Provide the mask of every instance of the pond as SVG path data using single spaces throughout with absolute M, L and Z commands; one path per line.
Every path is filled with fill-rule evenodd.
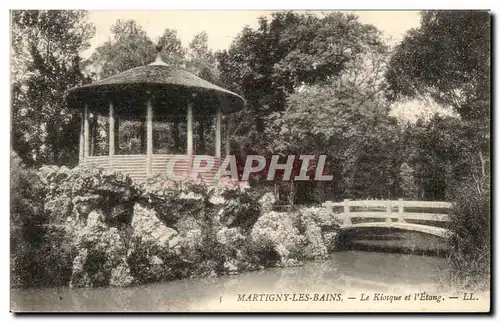
M 143 285 L 126 288 L 71 289 L 67 287 L 23 290 L 15 289 L 11 290 L 11 311 L 18 311 L 199 311 L 254 310 L 273 311 L 282 309 L 291 310 L 314 310 L 321 303 L 301 300 L 308 299 L 326 300 L 330 304 L 325 309 L 335 311 L 339 302 L 347 302 L 351 297 L 352 303 L 358 303 L 362 292 L 380 292 L 390 294 L 416 291 L 439 292 L 439 279 L 444 277 L 449 269 L 444 258 L 411 254 L 353 251 L 332 252 L 330 260 L 320 261 L 308 261 L 301 267 L 269 268 L 258 271 L 242 273 L 238 275 L 213 278 L 191 279 Z M 273 302 L 279 294 L 281 302 Z M 321 310 L 325 310 L 324 301 Z

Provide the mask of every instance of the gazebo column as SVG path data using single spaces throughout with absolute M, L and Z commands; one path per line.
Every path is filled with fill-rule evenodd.
M 147 104 L 147 154 L 146 167 L 147 177 L 151 176 L 152 172 L 152 168 L 153 148 L 153 112 L 152 105 L 151 101 L 148 101 Z
M 89 156 L 89 134 L 90 130 L 89 121 L 89 115 L 88 106 L 89 105 L 85 104 L 84 113 L 84 162 Z
M 98 122 L 97 121 L 98 119 L 97 114 L 93 113 L 93 115 L 90 126 L 91 129 L 90 134 L 91 141 L 90 146 L 90 150 L 89 154 L 90 156 L 94 156 L 95 155 L 97 136 L 97 126 Z
M 221 107 L 220 105 L 221 104 L 217 105 L 216 114 L 216 127 L 215 132 L 216 130 L 215 145 L 215 157 L 218 159 L 222 158 L 221 157 Z
M 191 158 L 193 154 L 193 107 L 192 102 L 188 102 L 187 109 L 187 154 L 191 164 Z
M 109 105 L 109 136 L 108 134 L 109 140 L 109 145 L 110 169 L 114 168 L 113 167 L 113 157 L 115 153 L 115 125 L 114 112 L 114 108 L 112 102 L 110 102 Z
M 81 163 L 84 159 L 84 124 L 85 114 L 83 113 L 81 113 L 81 122 L 79 140 L 79 162 Z
M 119 116 L 114 113 L 114 126 L 115 124 L 114 135 L 115 135 L 114 142 L 115 145 L 114 154 L 118 154 L 119 150 L 119 142 L 120 144 L 119 137 L 119 131 L 120 121 Z
M 229 127 L 228 121 L 226 118 L 225 123 L 225 152 L 226 156 L 230 155 L 230 144 Z

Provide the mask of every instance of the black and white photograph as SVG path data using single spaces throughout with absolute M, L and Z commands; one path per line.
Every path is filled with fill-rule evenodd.
M 492 11 L 484 10 L 60 10 L 10 9 L 9 68 L 10 78 L 10 239 L 9 252 L 10 313 L 42 312 L 321 312 L 344 313 L 381 312 L 463 312 L 486 313 L 491 312 L 491 219 Z

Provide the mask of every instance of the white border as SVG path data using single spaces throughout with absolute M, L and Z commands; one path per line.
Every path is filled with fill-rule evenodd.
M 9 9 L 27 9 L 31 8 L 42 9 L 139 9 L 143 10 L 164 9 L 211 9 L 262 10 L 291 9 L 342 10 L 356 9 L 381 10 L 440 9 L 493 9 L 493 13 L 498 13 L 499 1 L 467 0 L 444 1 L 440 0 L 398 1 L 381 0 L 377 1 L 370 1 L 352 0 L 341 2 L 311 0 L 307 1 L 290 0 L 286 1 L 253 0 L 245 3 L 234 1 L 213 0 L 211 1 L 193 0 L 178 2 L 162 2 L 148 0 L 134 1 L 115 1 L 89 0 L 82 2 L 74 2 L 58 0 L 42 1 L 28 1 L 24 0 L 15 2 L 11 8 L 6 8 L 0 13 L 0 18 L 5 31 L 9 30 Z M 2 84 L 4 104 L 3 109 L 4 116 L 0 118 L 0 130 L 4 132 L 0 137 L 5 138 L 0 141 L 2 153 L 0 157 L 2 175 L 1 194 L 2 192 L 1 204 L 3 225 L 3 242 L 1 243 L 2 263 L 0 270 L 2 278 L 0 305 L 3 317 L 9 320 L 15 317 L 9 311 L 9 218 L 10 211 L 9 200 L 10 191 L 9 184 L 9 178 L 10 132 L 10 92 L 9 67 L 7 63 L 2 64 L 3 71 Z M 0 34 L 3 39 L 0 43 L 5 46 L 1 52 L 3 61 L 8 62 L 10 42 L 8 31 Z M 103 316 L 88 316 L 97 321 L 105 321 Z M 499 221 L 497 218 L 493 231 L 498 232 Z M 270 317 L 254 316 L 250 318 L 266 320 Z M 492 246 L 498 262 L 498 247 Z M 177 319 L 182 316 L 167 316 L 161 318 Z M 498 43 L 498 35 L 494 33 L 494 43 Z M 360 319 L 374 316 L 358 316 L 354 319 Z M 133 319 L 143 319 L 145 316 L 134 316 Z M 116 320 L 120 316 L 105 316 Z M 327 318 L 338 319 L 342 316 L 331 316 Z M 498 83 L 495 82 L 495 90 L 498 94 Z M 422 315 L 418 318 L 430 318 L 426 315 Z M 497 188 L 495 199 L 500 193 Z M 50 315 L 41 318 L 52 319 Z M 494 120 L 498 122 L 498 112 Z M 232 319 L 236 316 L 227 316 L 226 318 Z M 309 319 L 305 315 L 300 319 Z M 289 315 L 280 317 L 288 319 Z M 498 24 L 496 20 L 495 31 Z M 3 7 L 7 2 L 2 2 Z M 377 318 L 385 318 L 383 315 Z

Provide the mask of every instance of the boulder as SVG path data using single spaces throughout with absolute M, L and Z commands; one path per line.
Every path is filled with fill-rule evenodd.
M 274 193 L 270 192 L 266 192 L 258 201 L 258 202 L 261 208 L 262 213 L 266 213 L 271 211 L 273 210 L 273 206 L 276 202 L 276 199 Z
M 102 212 L 98 210 L 90 211 L 84 226 L 77 224 L 70 226 L 74 229 L 71 233 L 75 239 L 75 245 L 79 251 L 73 262 L 72 274 L 70 284 L 71 287 L 92 287 L 109 285 L 112 281 L 117 285 L 121 283 L 126 285 L 126 267 L 118 267 L 122 264 L 127 253 L 127 249 L 116 227 L 110 227 L 104 221 L 105 217 Z M 68 221 L 68 224 L 74 224 L 74 222 Z
M 178 235 L 178 232 L 162 223 L 157 217 L 155 210 L 145 208 L 138 203 L 134 205 L 134 212 L 131 225 L 134 231 L 133 235 L 141 238 L 146 241 L 152 241 L 162 248 L 169 248 L 171 240 Z
M 109 285 L 113 286 L 124 287 L 131 285 L 134 281 L 134 279 L 131 274 L 130 272 L 130 268 L 126 261 L 125 260 L 117 266 L 112 269 L 111 273 L 111 277 L 109 283 Z
M 282 213 L 273 211 L 265 214 L 258 219 L 251 232 L 251 237 L 255 246 L 257 251 L 263 251 L 269 246 L 279 257 L 279 261 L 278 265 L 287 266 L 290 258 L 300 259 L 306 242 L 306 238 L 300 234 L 297 228 L 293 225 L 293 221 L 287 213 Z

